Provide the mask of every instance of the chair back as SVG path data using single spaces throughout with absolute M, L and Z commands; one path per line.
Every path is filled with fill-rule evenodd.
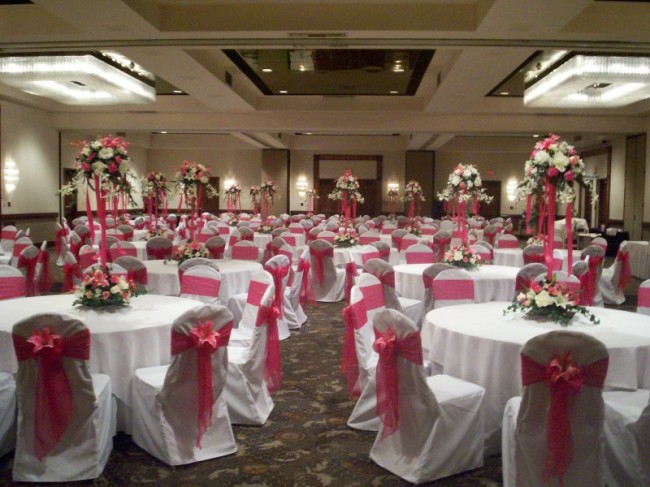
M 442 271 L 435 277 L 432 283 L 432 290 L 434 298 L 434 307 L 436 308 L 453 305 L 474 303 L 474 282 L 467 270 L 455 268 Z
M 537 244 L 533 244 L 525 247 L 522 252 L 524 265 L 535 263 L 545 263 L 544 246 Z
M 297 235 L 298 234 L 285 232 L 279 237 L 281 240 L 292 247 L 296 247 L 297 245 Z
M 254 241 L 254 231 L 247 227 L 242 227 L 238 228 L 240 235 L 240 240 L 245 241 Z
M 497 247 L 505 249 L 506 248 L 519 248 L 519 241 L 517 237 L 511 234 L 502 234 L 497 241 Z
M 637 307 L 636 312 L 643 314 L 650 315 L 650 279 L 649 279 L 642 282 L 638 290 L 638 296 Z
M 384 297 L 383 286 L 379 279 L 373 275 L 365 272 L 359 276 L 355 287 L 362 293 L 364 308 L 367 316 L 367 320 L 371 323 L 376 313 L 386 308 L 386 305 Z M 352 303 L 352 291 L 350 303 Z
M 590 306 L 595 304 L 600 293 L 599 288 L 599 282 L 602 272 L 603 263 L 605 256 L 605 249 L 598 245 L 588 245 L 581 253 L 581 259 L 587 261 L 588 267 L 588 271 L 580 276 L 582 292 L 580 296 L 581 304 L 586 306 Z
M 305 233 L 305 227 L 300 223 L 296 222 L 289 224 L 289 231 L 292 233 L 300 235 L 304 235 Z
M 221 276 L 220 272 L 212 267 L 205 265 L 197 265 L 190 268 L 184 272 L 180 281 L 181 289 L 180 297 L 197 300 L 207 304 L 220 304 L 219 294 L 221 283 Z
M 361 249 L 361 254 L 362 264 L 365 264 L 368 260 L 373 259 L 380 259 L 381 257 L 379 251 L 375 246 L 371 245 L 366 245 Z
M 565 271 L 558 270 L 553 272 L 553 275 L 555 279 L 557 284 L 564 286 L 569 290 L 577 295 L 580 290 L 580 281 L 575 275 L 566 273 Z M 543 272 L 538 275 L 538 281 L 546 277 L 546 273 Z
M 410 247 L 418 244 L 419 237 L 416 236 L 410 233 L 405 233 L 401 238 L 399 246 L 399 250 L 404 251 L 405 251 Z
M 117 226 L 117 231 L 121 233 L 122 237 L 121 240 L 127 241 L 131 241 L 133 240 L 134 230 L 132 226 L 123 224 Z
M 324 230 L 326 231 L 322 231 L 317 234 L 317 239 L 326 241 L 332 244 L 337 234 L 332 231 Z
M 435 306 L 435 297 L 433 293 L 433 281 L 440 272 L 450 269 L 456 268 L 450 264 L 439 262 L 428 266 L 424 270 L 422 275 L 424 290 L 425 288 L 424 313 L 433 310 Z
M 602 248 L 606 251 L 607 249 L 607 241 L 605 238 L 601 237 L 595 237 L 590 243 L 590 245 L 596 245 Z
M 435 262 L 440 262 L 443 260 L 445 252 L 447 251 L 451 243 L 452 237 L 451 231 L 443 230 L 439 230 L 433 237 L 433 242 L 432 242 L 434 253 L 435 253 L 434 258 Z
M 91 231 L 89 227 L 85 225 L 81 224 L 83 225 L 76 225 L 73 229 L 74 232 L 81 237 L 83 244 L 92 244 L 91 239 Z
M 472 244 L 474 245 L 470 245 L 470 250 L 474 251 L 476 255 L 480 257 L 481 262 L 485 263 L 489 263 L 493 258 L 491 250 L 481 245 L 477 244 Z
M 153 237 L 147 241 L 145 245 L 147 257 L 148 260 L 161 260 L 168 259 L 172 257 L 173 246 L 173 242 L 167 238 L 163 237 Z
M 495 225 L 491 223 L 485 227 L 483 235 L 484 235 L 484 239 L 488 241 L 493 247 L 495 244 L 496 237 L 499 232 L 499 228 Z
M 540 275 L 546 275 L 548 270 L 545 264 L 537 262 L 534 262 L 529 264 L 525 264 L 517 273 L 515 281 L 515 296 L 521 292 L 525 292 L 530 287 L 532 283 L 536 281 Z
M 204 243 L 211 238 L 218 234 L 218 230 L 208 225 L 204 225 L 201 229 L 196 236 L 196 240 L 199 242 Z
M 401 306 L 399 302 L 398 296 L 395 290 L 395 274 L 393 266 L 389 263 L 381 259 L 370 259 L 364 264 L 363 269 L 365 273 L 368 273 L 374 276 L 381 282 L 384 295 L 385 306 L 392 309 L 401 310 Z
M 387 262 L 390 260 L 391 248 L 390 244 L 382 241 L 379 241 L 369 244 L 378 249 L 381 259 Z
M 382 225 L 381 230 L 381 234 L 386 235 L 392 235 L 393 232 L 399 228 L 395 225 L 396 224 L 384 222 Z
M 3 226 L 0 232 L 0 247 L 4 253 L 11 254 L 13 250 L 14 243 L 17 237 L 17 228 L 12 225 Z
M 36 268 L 38 260 L 39 249 L 32 245 L 22 250 L 22 251 L 18 257 L 16 265 L 17 269 L 21 271 L 25 277 L 26 297 L 35 296 L 36 292 Z
M 82 269 L 85 269 L 96 263 L 98 259 L 98 254 L 91 245 L 84 245 L 80 248 L 79 255 L 79 263 Z
M 438 230 L 438 228 L 434 225 L 425 225 L 427 224 L 421 226 L 421 234 L 424 236 L 431 236 L 435 235 Z
M 429 247 L 425 245 L 421 244 L 417 244 L 408 247 L 405 252 L 406 262 L 408 264 L 433 264 L 434 260 L 434 254 L 433 250 Z
M 142 291 L 146 290 L 148 279 L 147 269 L 143 262 L 136 257 L 128 256 L 121 256 L 114 260 L 113 264 L 123 267 L 127 273 L 127 280 L 132 280 L 137 290 Z
M 26 296 L 26 281 L 25 277 L 21 271 L 15 267 L 8 265 L 0 265 L 0 300 L 9 299 Z
M 291 259 L 284 255 L 276 255 L 267 261 L 264 265 L 264 270 L 272 275 L 275 292 L 274 302 L 280 313 L 280 318 L 284 318 L 284 291 L 287 286 L 290 270 L 291 272 Z
M 209 238 L 205 243 L 205 248 L 210 252 L 211 258 L 216 259 L 223 259 L 226 246 L 226 240 L 219 235 Z
M 129 255 L 127 256 L 137 257 L 137 250 L 135 246 L 132 242 L 126 241 L 116 241 L 109 249 L 109 255 L 111 262 L 118 258 L 122 256 Z
M 181 263 L 178 267 L 178 271 L 179 281 L 182 281 L 183 274 L 192 267 L 200 265 L 205 265 L 219 271 L 219 268 L 217 263 L 210 259 L 202 257 L 195 257 L 186 260 Z
M 397 229 L 392 231 L 391 236 L 391 246 L 399 250 L 401 249 L 402 241 L 405 235 L 409 234 L 406 230 L 402 229 Z
M 231 252 L 231 258 L 234 259 L 244 260 L 259 261 L 259 249 L 253 242 L 249 241 L 239 241 L 232 247 Z
M 230 234 L 230 236 L 228 242 L 229 247 L 233 247 L 235 244 L 241 240 L 241 236 L 240 229 L 236 228 Z
M 312 287 L 316 296 L 326 295 L 329 290 L 336 284 L 336 268 L 333 260 L 334 250 L 333 245 L 329 242 L 320 238 L 309 243 L 310 256 L 311 280 Z
M 377 231 L 373 230 L 370 230 L 359 234 L 361 235 L 359 237 L 359 242 L 363 245 L 368 245 L 374 242 L 378 242 L 380 241 L 380 237 Z

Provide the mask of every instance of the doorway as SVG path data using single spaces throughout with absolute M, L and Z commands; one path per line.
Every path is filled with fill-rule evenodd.
M 482 203 L 480 206 L 480 214 L 488 220 L 501 216 L 501 193 L 502 181 L 487 181 L 483 180 L 483 184 L 486 194 L 493 197 L 492 203 L 488 204 Z

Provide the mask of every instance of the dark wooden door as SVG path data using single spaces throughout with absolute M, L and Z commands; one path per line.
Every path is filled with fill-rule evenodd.
M 221 195 L 217 197 L 211 198 L 211 199 L 204 195 L 202 198 L 202 212 L 209 212 L 215 215 L 219 213 L 219 207 Z M 215 189 L 220 190 L 219 181 L 219 177 L 210 177 L 209 182 Z
M 380 205 L 380 200 L 378 197 L 378 190 L 380 182 L 376 180 L 359 180 L 359 192 L 364 196 L 364 203 L 357 205 L 357 217 L 366 214 L 371 216 L 375 216 L 379 215 Z M 335 181 L 328 179 L 319 179 L 319 190 L 320 198 L 318 201 L 318 212 L 326 215 L 339 214 L 339 201 L 328 199 L 327 195 L 331 193 L 335 186 Z
M 501 214 L 501 181 L 487 181 L 483 180 L 483 186 L 487 194 L 494 198 L 491 204 L 481 204 L 480 209 L 480 214 L 488 220 L 492 218 L 499 217 Z
M 603 225 L 608 226 L 609 222 L 609 180 L 603 178 L 597 180 L 598 186 L 598 220 L 599 227 Z
M 78 193 L 76 190 L 71 194 L 63 196 L 63 215 L 66 219 L 69 225 L 72 226 L 72 220 L 76 218 L 78 213 L 77 204 L 77 197 Z M 64 169 L 63 176 L 63 184 L 69 184 L 73 178 L 77 171 L 76 169 Z

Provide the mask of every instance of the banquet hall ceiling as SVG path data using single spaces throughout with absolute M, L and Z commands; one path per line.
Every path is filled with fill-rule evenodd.
M 459 137 L 528 136 L 549 131 L 583 135 L 583 140 L 648 131 L 649 100 L 614 109 L 560 109 L 524 107 L 518 88 L 522 83 L 513 75 L 537 54 L 557 50 L 650 55 L 650 5 L 646 2 L 589 0 L 325 0 L 34 0 L 27 2 L 0 2 L 0 54 L 61 52 L 111 49 L 120 52 L 153 73 L 158 78 L 156 102 L 148 105 L 124 105 L 100 107 L 69 106 L 0 84 L 0 98 L 51 111 L 53 124 L 64 130 L 231 133 L 259 147 L 286 148 L 294 134 L 401 134 L 408 150 L 436 150 Z M 263 60 L 274 63 L 273 73 L 258 72 L 256 81 L 243 66 L 262 69 Z M 408 69 L 396 73 L 395 61 L 400 55 L 408 60 Z M 417 75 L 416 65 L 422 78 L 415 85 L 407 81 Z M 234 62 L 235 54 L 247 63 Z

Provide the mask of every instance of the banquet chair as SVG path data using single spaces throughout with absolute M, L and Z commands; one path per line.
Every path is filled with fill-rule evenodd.
M 65 229 L 60 223 L 56 222 L 55 225 L 54 243 L 55 245 L 55 262 L 57 266 L 61 266 L 63 264 L 63 260 L 65 253 L 63 250 L 63 246 L 62 242 L 66 241 L 67 234 Z
M 237 449 L 223 392 L 228 373 L 228 358 L 227 347 L 232 324 L 232 314 L 224 307 L 207 304 L 187 311 L 175 320 L 172 326 L 171 351 L 172 356 L 170 365 L 136 369 L 131 383 L 133 416 L 132 421 L 132 438 L 135 443 L 156 458 L 169 465 L 181 465 L 216 458 L 234 453 Z
M 381 234 L 384 235 L 392 235 L 393 231 L 397 230 L 398 228 L 395 224 L 388 222 L 384 221 L 381 227 Z
M 643 314 L 650 315 L 650 278 L 641 283 L 638 289 L 638 298 L 636 312 Z
M 218 230 L 209 225 L 204 225 L 196 235 L 196 240 L 199 242 L 204 243 L 211 238 L 218 234 Z
M 435 298 L 433 292 L 433 281 L 439 273 L 445 270 L 454 269 L 454 265 L 438 262 L 430 265 L 425 268 L 422 275 L 424 290 L 425 288 L 425 294 L 423 313 L 424 315 L 435 308 Z
M 499 231 L 498 227 L 492 223 L 489 223 L 484 229 L 484 234 L 483 232 L 484 239 L 488 241 L 494 248 L 495 245 L 495 241 Z
M 8 265 L 0 265 L 0 300 L 9 299 L 26 296 L 26 279 L 22 272 L 16 267 Z
M 107 217 L 105 220 L 106 224 L 106 228 L 109 229 L 115 228 L 116 224 L 115 219 L 111 217 Z
M 606 251 L 607 249 L 607 241 L 605 238 L 601 237 L 597 237 L 593 239 L 592 239 L 589 245 L 596 245 L 600 247 L 604 250 Z
M 604 304 L 615 304 L 619 305 L 624 303 L 626 298 L 624 293 L 625 287 L 631 280 L 631 271 L 629 261 L 629 254 L 627 248 L 626 241 L 619 248 L 614 263 L 602 271 L 598 284 L 603 300 Z
M 530 287 L 533 282 L 537 280 L 540 275 L 546 276 L 548 270 L 546 264 L 535 262 L 534 263 L 526 264 L 518 271 L 515 280 L 515 295 L 517 295 L 521 292 L 525 292 Z
M 234 246 L 237 242 L 241 241 L 241 233 L 239 229 L 234 229 L 230 235 L 230 236 L 228 240 L 228 246 L 230 247 Z
M 240 234 L 240 241 L 253 241 L 254 239 L 254 231 L 249 228 L 245 226 L 243 227 L 238 228 L 238 230 Z
M 71 222 L 73 226 L 82 225 L 86 223 L 88 221 L 86 216 L 81 216 L 74 218 Z
M 50 265 L 50 256 L 47 249 L 47 241 L 44 240 L 41 244 L 38 253 L 35 271 L 35 278 L 36 290 L 38 294 L 45 294 L 51 291 L 54 285 L 54 279 L 51 272 Z
M 139 216 L 134 219 L 134 228 L 138 230 L 143 230 L 145 225 L 145 221 L 143 217 Z
M 439 230 L 433 237 L 432 244 L 432 248 L 434 251 L 434 262 L 440 262 L 443 260 L 445 252 L 449 249 L 451 243 L 452 237 L 452 232 L 445 230 Z
M 421 341 L 417 326 L 405 316 L 395 310 L 387 309 L 378 313 L 373 320 L 376 339 L 373 346 L 379 356 L 375 380 L 377 384 L 377 411 L 381 420 L 381 426 L 370 452 L 370 457 L 375 463 L 408 482 L 418 484 L 431 481 L 482 466 L 484 450 L 484 433 L 483 404 L 485 391 L 482 387 L 442 374 L 426 377 L 423 367 Z M 398 378 L 398 382 L 390 379 L 393 374 Z
M 303 304 L 306 304 L 308 300 L 308 288 L 303 292 L 303 287 L 309 285 L 309 249 L 305 248 L 298 260 L 298 263 L 292 271 L 293 275 L 291 283 L 285 290 L 285 295 L 291 308 L 291 312 L 286 313 L 285 318 L 289 329 L 300 329 L 308 318 L 304 311 Z M 280 255 L 284 255 L 288 251 L 292 253 L 286 244 L 280 251 Z
M 221 274 L 212 267 L 204 265 L 198 265 L 192 267 L 183 273 L 180 283 L 180 297 L 197 300 L 207 304 L 220 305 L 219 292 L 221 284 Z
M 133 281 L 137 291 L 146 291 L 148 282 L 148 272 L 146 267 L 143 262 L 136 257 L 128 256 L 129 255 L 116 258 L 113 263 L 122 267 L 127 271 L 127 280 Z
M 639 389 L 635 391 L 603 391 L 603 399 L 605 408 L 604 433 L 604 479 L 608 487 L 641 487 L 650 485 L 650 389 Z
M 517 237 L 511 234 L 502 234 L 497 240 L 497 247 L 501 249 L 510 248 L 519 248 L 519 241 Z
M 214 260 L 202 257 L 195 257 L 186 260 L 181 263 L 178 267 L 178 271 L 179 281 L 181 281 L 184 273 L 191 268 L 195 266 L 201 265 L 205 265 L 219 271 L 218 264 Z
M 398 247 L 400 251 L 404 252 L 405 251 L 410 247 L 417 244 L 419 239 L 418 237 L 410 233 L 407 233 L 402 236 Z
M 379 257 L 386 262 L 390 261 L 391 250 L 391 246 L 387 243 L 382 241 L 378 241 L 376 242 L 372 242 L 370 245 L 376 248 L 379 252 Z
M 396 250 L 401 250 L 402 240 L 408 233 L 406 230 L 402 229 L 396 229 L 392 231 L 391 236 L 391 245 L 392 247 L 398 249 Z
M 545 263 L 544 246 L 542 245 L 535 244 L 531 245 L 527 245 L 522 252 L 524 266 L 531 263 Z
M 374 230 L 370 230 L 359 234 L 359 242 L 363 245 L 368 245 L 374 242 L 376 242 L 380 241 L 380 237 L 378 232 Z
M 564 249 L 565 247 L 565 240 L 560 237 L 556 236 L 554 239 L 553 244 L 553 248 L 556 249 Z
M 79 256 L 79 252 L 81 247 L 83 243 L 80 237 L 72 230 L 68 236 L 68 251 L 72 253 L 76 260 Z
M 333 221 L 328 221 L 325 225 L 325 231 L 333 232 L 338 233 L 339 231 L 339 225 L 340 227 L 338 220 L 335 221 L 331 220 Z
M 237 228 L 241 229 L 242 228 L 250 228 L 250 221 L 238 221 L 237 226 Z
M 506 404 L 503 415 L 502 445 L 503 478 L 505 487 L 530 487 L 542 485 L 603 486 L 602 443 L 604 412 L 602 390 L 608 367 L 608 351 L 604 344 L 592 336 L 580 332 L 560 331 L 551 331 L 531 339 L 525 344 L 521 353 L 523 396 L 511 398 Z
M 11 254 L 13 250 L 14 243 L 16 239 L 17 232 L 17 228 L 12 225 L 7 225 L 1 228 L 0 235 L 0 247 L 5 254 Z
M 397 221 L 397 225 L 399 229 L 405 228 L 409 223 L 410 221 L 409 217 L 403 215 L 399 215 L 396 219 Z
M 491 255 L 491 259 L 489 260 L 493 260 L 494 258 L 493 250 L 494 250 L 493 246 L 488 242 L 485 240 L 478 239 L 474 244 L 474 245 L 478 245 L 483 247 L 486 249 L 488 249 Z
M 491 263 L 493 255 L 491 250 L 481 245 L 477 244 L 470 245 L 470 250 L 474 251 L 476 255 L 480 258 L 480 263 L 487 264 Z
M 463 269 L 456 268 L 444 270 L 437 275 L 432 282 L 432 291 L 434 299 L 434 308 L 438 308 L 446 306 L 464 304 L 470 304 L 475 302 L 475 297 L 474 282 L 468 272 Z
M 369 231 L 369 230 L 368 226 L 363 223 L 359 223 L 355 225 L 355 230 L 357 235 L 360 235 L 361 233 L 365 233 Z
M 249 306 L 245 309 L 240 326 L 245 319 L 253 327 L 251 340 L 244 346 L 237 346 L 232 343 L 233 336 L 231 334 L 231 343 L 228 347 L 228 375 L 224 392 L 231 422 L 235 424 L 260 425 L 265 423 L 274 406 L 271 396 L 281 385 L 280 351 L 274 302 L 273 277 L 264 270 L 254 275 L 249 288 Z
M 127 241 L 131 241 L 133 240 L 134 232 L 134 228 L 129 225 L 122 224 L 117 226 L 116 229 L 121 235 L 121 236 L 120 240 Z
M 602 272 L 602 268 L 605 255 L 605 249 L 598 245 L 588 245 L 581 253 L 581 260 L 586 260 L 588 267 L 588 271 L 580 277 L 582 290 L 581 299 L 581 304 L 588 306 L 603 306 L 603 298 L 599 286 L 599 282 Z
M 26 296 L 28 297 L 36 295 L 36 268 L 38 261 L 39 249 L 32 245 L 23 249 L 20 253 L 15 267 L 24 275 L 25 279 Z
M 421 234 L 424 236 L 434 236 L 438 229 L 435 225 L 426 224 L 421 226 Z
M 411 246 L 406 249 L 405 253 L 406 263 L 409 264 L 432 264 L 434 261 L 434 254 L 433 250 L 429 247 L 425 245 L 421 244 L 417 244 Z
M 23 250 L 33 245 L 32 240 L 28 237 L 19 237 L 15 242 L 12 251 L 12 257 L 10 261 L 10 265 L 16 266 L 18 261 L 19 257 Z
M 245 240 L 241 240 L 234 244 L 230 250 L 230 255 L 232 259 L 244 260 L 257 261 L 259 260 L 259 249 L 254 242 L 249 241 Z
M 273 238 L 274 237 L 279 237 L 284 233 L 290 233 L 289 229 L 285 227 L 278 227 L 273 230 L 271 234 Z
M 97 262 L 98 256 L 98 252 L 90 245 L 83 245 L 79 251 L 79 257 L 78 261 L 82 269 L 85 269 Z
M 173 244 L 168 238 L 162 237 L 153 237 L 147 241 L 145 245 L 147 260 L 161 260 L 168 259 L 172 257 L 173 248 Z
M 343 300 L 345 293 L 345 283 L 346 273 L 345 269 L 336 267 L 333 260 L 334 248 L 330 242 L 320 239 L 320 238 L 309 243 L 310 257 L 310 269 L 311 273 L 310 284 L 313 291 L 316 301 L 327 302 L 337 302 Z
M 228 237 L 230 233 L 230 229 L 228 225 L 226 223 L 222 222 L 217 222 L 216 229 L 217 227 L 218 233 L 218 234 L 224 238 Z
M 309 230 L 306 236 L 307 242 L 311 241 L 316 240 L 318 235 L 322 230 L 320 227 L 316 226 Z
M 84 245 L 92 245 L 91 230 L 88 226 L 81 224 L 83 225 L 78 225 L 74 226 L 73 231 L 81 238 Z
M 251 220 L 251 216 L 248 213 L 242 212 L 238 215 L 238 217 L 240 221 L 247 222 Z
M 16 440 L 16 384 L 13 375 L 5 372 L 0 372 L 0 458 L 15 448 Z
M 397 310 L 402 312 L 420 326 L 423 316 L 423 305 L 422 301 L 408 298 L 400 297 L 395 290 L 395 273 L 392 265 L 380 259 L 371 259 L 366 262 L 363 267 L 364 272 L 368 273 L 376 277 L 381 282 L 385 305 L 388 308 Z
M 361 254 L 362 264 L 365 264 L 368 260 L 373 259 L 377 259 L 381 258 L 379 251 L 375 246 L 371 245 L 366 245 L 361 249 Z M 389 250 L 390 252 L 390 247 Z
M 513 234 L 514 231 L 512 223 L 509 223 L 505 224 L 502 230 L 502 233 L 505 234 Z
M 294 258 L 294 252 L 293 247 L 284 242 L 283 238 L 278 238 L 282 243 L 282 245 L 278 247 L 273 246 L 271 251 L 273 256 L 279 255 L 283 255 L 287 257 L 291 263 Z
M 554 271 L 558 271 L 562 270 L 564 258 L 562 251 L 560 249 L 556 249 L 554 248 L 552 252 L 552 270 Z
M 226 240 L 219 235 L 215 235 L 208 239 L 205 243 L 206 249 L 210 252 L 211 258 L 216 259 L 223 259 L 226 246 Z
M 106 245 L 107 249 L 109 249 L 116 243 L 121 241 L 123 241 L 115 237 L 108 235 L 106 237 Z
M 323 240 L 328 242 L 333 245 L 333 241 L 337 234 L 332 231 L 326 230 L 320 232 L 316 235 L 318 240 Z
M 64 278 L 63 276 L 62 292 L 70 292 L 77 286 L 81 284 L 83 276 L 83 272 L 75 257 L 71 252 L 67 252 L 64 259 L 63 270 Z
M 88 367 L 90 348 L 90 333 L 83 323 L 69 316 L 51 313 L 35 314 L 13 325 L 12 337 L 18 362 L 16 378 L 17 406 L 18 410 L 16 445 L 13 466 L 13 480 L 28 482 L 63 482 L 96 478 L 101 475 L 112 449 L 112 438 L 116 433 L 115 401 L 112 397 L 110 377 L 103 374 L 90 374 Z M 61 355 L 50 353 L 52 344 L 61 344 Z
M 290 232 L 296 234 L 300 235 L 304 235 L 305 233 L 305 227 L 299 223 L 298 222 L 294 222 L 289 225 L 288 228 Z
M 111 262 L 120 257 L 126 255 L 130 256 L 137 257 L 137 250 L 135 246 L 132 242 L 124 241 L 118 241 L 109 247 L 109 255 Z
M 285 232 L 278 237 L 276 237 L 280 239 L 284 242 L 292 247 L 296 247 L 297 245 L 297 237 L 295 233 Z

